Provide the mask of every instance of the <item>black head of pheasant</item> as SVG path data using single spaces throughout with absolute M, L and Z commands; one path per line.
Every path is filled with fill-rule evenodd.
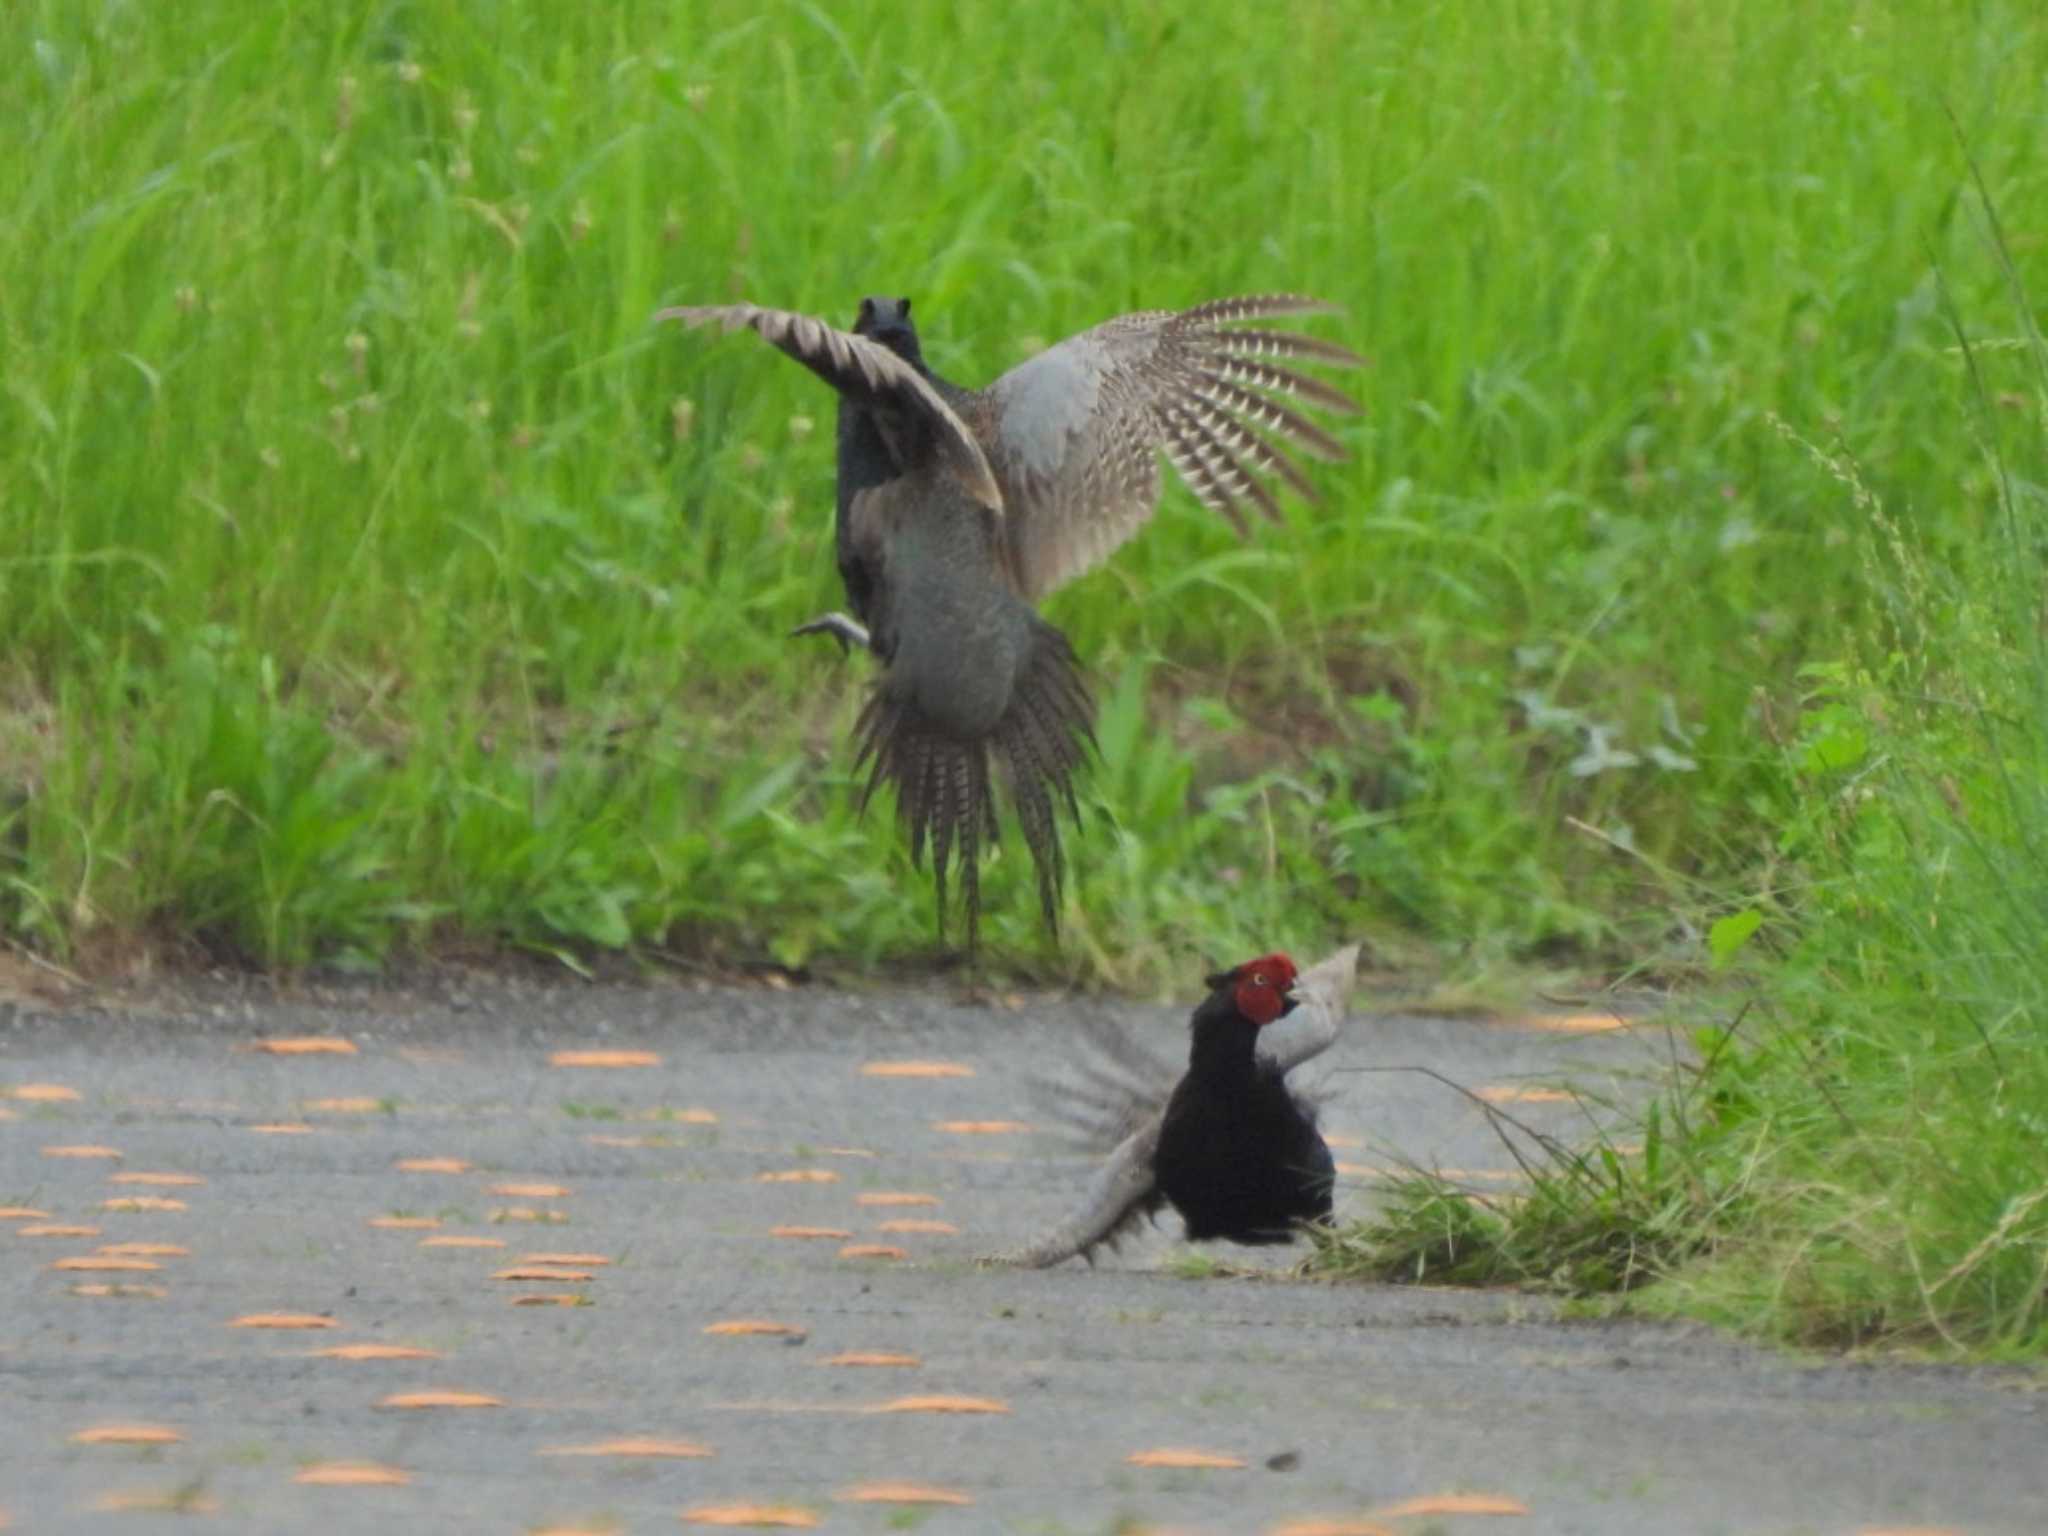
M 872 296 L 862 299 L 852 333 L 876 341 L 921 371 L 925 368 L 918 335 L 911 318 L 911 298 Z

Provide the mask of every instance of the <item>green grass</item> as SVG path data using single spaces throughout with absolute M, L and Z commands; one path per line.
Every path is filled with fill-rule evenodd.
M 1873 652 L 1844 645 L 1841 660 L 1809 664 L 1797 727 L 1781 744 L 1773 875 L 1708 937 L 1735 980 L 1679 1010 L 1702 1020 L 1742 996 L 1740 1011 L 1694 1029 L 1692 1060 L 1637 1119 L 1581 1148 L 1487 1108 L 1531 1180 L 1519 1198 L 1487 1200 L 1419 1170 L 1395 1184 L 1379 1212 L 1319 1241 L 1312 1267 L 1367 1278 L 1532 1286 L 1645 1311 L 1703 1316 L 1800 1344 L 1908 1344 L 1937 1352 L 2035 1360 L 2048 1353 L 2048 1183 L 2040 1150 L 2048 1136 L 2048 966 L 2040 936 L 2048 895 L 2048 648 L 2042 596 L 2048 572 L 2048 494 L 2037 474 L 2048 439 L 2048 355 L 2012 266 L 2018 336 L 1956 341 L 1972 386 L 1956 417 L 1971 427 L 2004 516 L 1988 537 L 1933 558 L 1848 456 L 1801 442 L 1817 469 L 1843 486 L 1878 617 Z M 2001 350 L 2020 357 L 2031 372 L 2025 390 L 1994 395 L 1982 369 Z M 1998 412 L 2024 410 L 2032 442 L 2019 459 L 1999 447 Z M 1987 247 L 2006 257 L 2012 246 L 1982 202 Z
M 355 6 L 13 7 L 0 127 L 0 383 L 0 770 L 9 786 L 0 922 L 58 952 L 104 934 L 183 938 L 265 964 L 371 963 L 403 946 L 475 938 L 573 953 L 649 940 L 701 954 L 863 964 L 929 949 L 932 910 L 887 814 L 854 819 L 844 740 L 867 670 L 782 632 L 837 595 L 828 549 L 830 399 L 768 349 L 650 328 L 657 304 L 743 293 L 844 318 L 864 291 L 915 293 L 937 365 L 972 382 L 1113 311 L 1287 285 L 1348 304 L 1336 333 L 1373 354 L 1350 464 L 1322 477 L 1328 500 L 1243 544 L 1177 490 L 1146 536 L 1049 605 L 1101 677 L 1106 716 L 1060 955 L 1045 948 L 1015 852 L 990 874 L 991 940 L 1019 966 L 1140 985 L 1187 975 L 1196 955 L 1366 931 L 1414 939 L 1472 971 L 1503 959 L 1682 947 L 1699 896 L 1763 852 L 1758 719 L 1799 708 L 1798 668 L 1870 616 L 1837 496 L 1762 424 L 1766 410 L 1844 443 L 1939 546 L 1977 539 L 1994 514 L 1947 404 L 1957 383 L 1929 271 L 1939 256 L 1973 314 L 1997 278 L 1954 215 L 1961 174 L 1944 99 L 2009 207 L 2037 204 L 2042 166 L 2020 105 L 2045 28 L 2031 7 L 1653 6 L 1627 13 L 1567 0 L 1496 16 L 1395 6 L 1111 5 L 1056 28 L 1007 5 Z
M 1648 1194 L 1682 1193 L 1694 1306 L 1797 1335 L 1868 1338 L 1911 1328 L 1979 1347 L 2036 1347 L 2040 1336 L 2040 847 L 2039 372 L 2025 346 L 1955 347 L 2048 286 L 2038 75 L 2048 20 L 2031 4 L 1676 4 L 1113 3 L 1046 18 L 992 3 L 87 5 L 25 0 L 0 27 L 0 545 L 0 934 L 75 964 L 147 942 L 274 966 L 369 965 L 435 946 L 519 945 L 567 959 L 639 945 L 713 961 L 823 963 L 843 977 L 931 954 L 932 904 L 887 813 L 856 818 L 845 738 L 869 671 L 783 631 L 838 597 L 829 549 L 831 400 L 767 348 L 649 327 L 658 305 L 746 295 L 843 319 L 867 291 L 914 294 L 936 366 L 972 383 L 1108 313 L 1286 286 L 1344 302 L 1333 333 L 1375 358 L 1323 501 L 1242 542 L 1177 490 L 1144 536 L 1048 604 L 1099 677 L 1104 716 L 1058 951 L 1045 943 L 1016 846 L 988 872 L 985 929 L 996 969 L 1182 992 L 1200 959 L 1366 934 L 1386 953 L 1481 982 L 1527 964 L 1705 969 L 1717 949 L 1757 993 L 1748 1026 L 1683 1108 Z M 1618 1226 L 1640 1230 L 1639 1190 L 1617 1189 Z

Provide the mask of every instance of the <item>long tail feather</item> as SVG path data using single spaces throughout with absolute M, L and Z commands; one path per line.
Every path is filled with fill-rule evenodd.
M 857 765 L 869 770 L 859 803 L 863 809 L 884 782 L 895 787 L 899 818 L 918 868 L 930 852 L 942 938 L 945 930 L 948 879 L 956 857 L 969 952 L 978 945 L 980 895 L 977 869 L 984 847 L 996 841 L 998 829 L 991 779 L 991 749 L 1006 769 L 1012 803 L 1034 863 L 1043 919 L 1055 936 L 1066 865 L 1058 823 L 1061 810 L 1078 820 L 1077 778 L 1093 746 L 1093 700 L 1072 649 L 1058 631 L 1040 621 L 1032 634 L 1032 650 L 1019 674 L 1008 708 L 988 737 L 965 738 L 939 727 L 891 690 L 887 676 L 879 683 L 856 723 Z

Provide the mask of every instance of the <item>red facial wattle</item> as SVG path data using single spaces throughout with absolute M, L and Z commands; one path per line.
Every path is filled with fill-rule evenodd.
M 1287 955 L 1277 952 L 1245 963 L 1237 969 L 1234 1001 L 1240 1014 L 1256 1026 L 1263 1027 L 1281 1017 L 1287 1010 L 1287 993 L 1297 978 L 1297 969 Z

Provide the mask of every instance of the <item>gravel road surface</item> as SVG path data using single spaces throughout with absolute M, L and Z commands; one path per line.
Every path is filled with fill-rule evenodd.
M 266 1532 L 657 1532 L 762 1520 L 842 1532 L 1570 1533 L 2048 1532 L 2048 1412 L 2014 1372 L 1794 1360 L 1693 1328 L 1566 1322 L 1528 1296 L 1304 1283 L 1287 1277 L 1297 1253 L 1184 1247 L 1164 1228 L 1099 1264 L 1027 1273 L 973 1262 L 1036 1237 L 1077 1195 L 1088 1165 L 1046 1132 L 1024 1082 L 1075 1045 L 1082 1002 L 689 986 L 535 985 L 478 975 L 394 990 L 194 982 L 150 996 L 0 1004 L 0 1524 L 28 1533 L 205 1528 Z M 1581 1112 L 1541 1089 L 1564 1076 L 1609 1085 L 1664 1053 L 1659 1030 L 1587 1017 L 1456 1020 L 1375 1014 L 1362 996 L 1329 1068 L 1426 1063 L 1556 1129 Z M 1398 1157 L 1463 1171 L 1476 1188 L 1511 1188 L 1507 1159 L 1470 1102 L 1415 1075 L 1337 1072 L 1325 1121 L 1341 1163 L 1340 1211 L 1368 1203 L 1377 1173 Z M 1184 1051 L 1185 1009 L 1122 1009 L 1165 1052 Z

